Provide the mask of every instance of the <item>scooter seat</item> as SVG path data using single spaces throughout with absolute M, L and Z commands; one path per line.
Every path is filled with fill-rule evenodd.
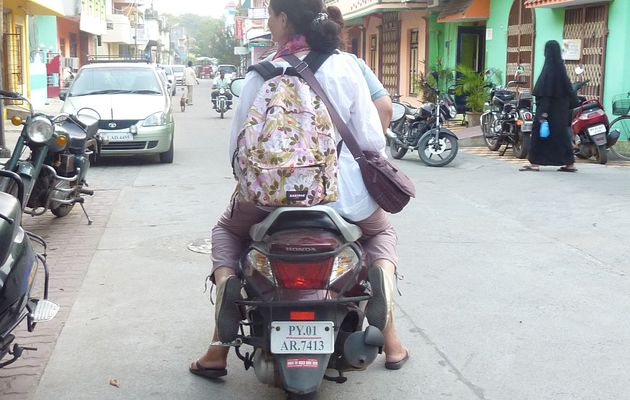
M 297 229 L 323 229 L 335 233 L 339 233 L 339 230 L 335 223 L 326 214 L 318 212 L 307 211 L 303 212 L 294 212 L 280 215 L 273 223 L 266 233 L 271 234 L 276 233 L 281 231 Z
M 0 214 L 14 222 L 12 223 L 7 222 L 4 218 L 0 219 L 0 266 L 2 266 L 6 260 L 16 232 L 19 228 L 21 224 L 21 220 L 22 212 L 20 204 L 17 198 L 10 194 L 2 192 L 0 192 Z
M 579 107 L 573 109 L 572 112 L 572 119 L 575 119 L 580 111 L 584 112 L 589 111 L 600 108 L 600 105 L 596 102 L 589 102 L 584 104 L 583 104 Z

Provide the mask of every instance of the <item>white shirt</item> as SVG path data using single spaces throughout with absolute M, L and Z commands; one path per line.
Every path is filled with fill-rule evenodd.
M 192 67 L 186 67 L 184 71 L 184 84 L 187 85 L 193 85 L 197 83 L 199 83 L 198 82 L 195 71 Z
M 371 100 L 370 93 L 362 73 L 356 61 L 345 53 L 331 55 L 316 72 L 315 76 L 337 111 L 352 133 L 362 150 L 378 151 L 385 157 L 385 140 L 377 111 Z M 338 185 L 339 195 L 338 201 L 328 204 L 344 217 L 353 221 L 359 221 L 368 217 L 379 207 L 368 193 L 363 181 L 358 164 L 344 144 L 339 157 Z M 246 75 L 238 107 L 235 113 L 231 131 L 229 153 L 230 161 L 237 147 L 237 139 L 250 107 L 264 82 L 258 73 L 251 71 Z M 281 67 L 291 66 L 284 60 L 274 60 L 274 65 Z M 337 141 L 341 139 L 337 130 Z

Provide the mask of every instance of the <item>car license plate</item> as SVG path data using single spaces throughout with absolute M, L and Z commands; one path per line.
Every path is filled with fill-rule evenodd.
M 103 134 L 104 138 L 112 142 L 123 141 L 134 141 L 133 134 L 129 132 L 116 132 L 114 133 L 105 133 Z
M 605 125 L 600 124 L 590 128 L 588 128 L 588 132 L 591 136 L 606 132 L 606 128 Z
M 275 354 L 329 354 L 333 353 L 334 347 L 334 323 L 331 321 L 275 321 L 271 323 L 271 352 Z
M 522 132 L 531 132 L 532 130 L 533 124 L 534 123 L 530 121 L 526 121 L 524 122 L 523 123 L 521 129 Z

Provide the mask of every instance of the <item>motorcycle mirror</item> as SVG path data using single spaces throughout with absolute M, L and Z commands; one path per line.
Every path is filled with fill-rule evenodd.
M 230 90 L 233 95 L 239 97 L 244 85 L 245 78 L 235 78 L 230 84 Z
M 519 80 L 517 78 L 524 73 L 524 67 L 523 67 L 520 65 L 518 65 L 515 72 L 514 76 L 515 80 Z
M 431 74 L 436 81 L 439 81 L 439 73 L 437 71 L 433 71 L 432 73 L 431 71 Z
M 490 78 L 493 74 L 493 71 L 491 69 L 487 69 L 484 74 L 485 74 L 486 78 Z
M 575 70 L 576 75 L 580 75 L 584 73 L 585 71 L 584 66 L 581 64 L 580 64 L 576 66 L 574 72 Z

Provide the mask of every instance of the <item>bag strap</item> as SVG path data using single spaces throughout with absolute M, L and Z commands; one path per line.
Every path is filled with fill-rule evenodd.
M 320 84 L 315 77 L 313 72 L 309 67 L 307 60 L 301 60 L 293 54 L 290 54 L 283 57 L 292 66 L 302 79 L 306 81 L 312 89 L 322 100 L 326 106 L 331 117 L 333 123 L 337 128 L 342 139 L 356 160 L 363 157 L 363 153 L 352 133 L 328 98 Z
M 284 74 L 294 76 L 301 76 L 295 70 L 295 68 L 290 68 L 286 69 L 281 67 L 277 67 L 272 63 L 268 61 L 263 61 L 263 62 L 253 65 L 248 68 L 248 72 L 253 71 L 257 72 L 265 81 Z M 304 60 L 310 67 L 314 74 L 321 66 L 333 53 L 327 53 L 311 51 L 305 58 Z

